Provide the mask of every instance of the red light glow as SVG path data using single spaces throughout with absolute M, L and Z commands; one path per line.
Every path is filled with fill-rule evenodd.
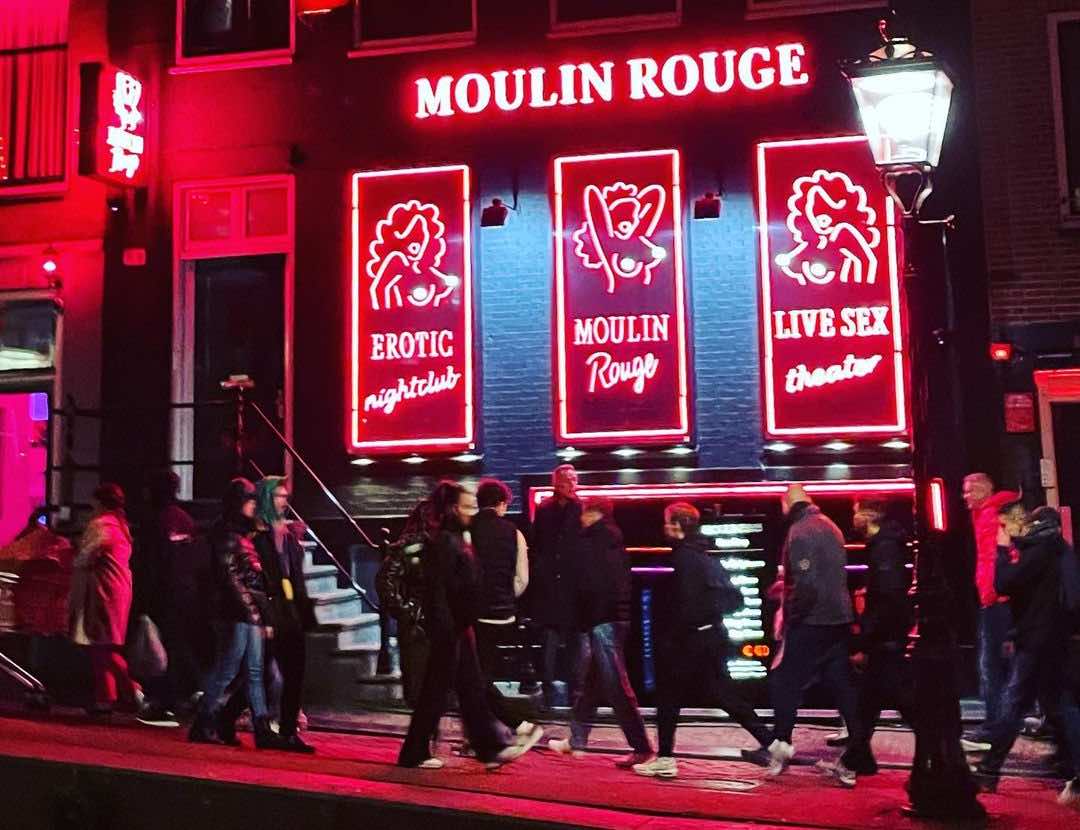
M 603 496 L 616 501 L 648 501 L 708 498 L 730 499 L 747 498 L 781 498 L 791 482 L 729 482 L 725 483 L 693 483 L 579 486 L 576 491 L 577 497 Z M 825 497 L 833 496 L 854 498 L 860 496 L 909 497 L 915 493 L 913 480 L 905 479 L 880 479 L 806 482 L 802 485 L 809 495 Z M 552 486 L 530 487 L 529 494 L 530 517 L 541 502 L 553 493 Z
M 689 437 L 689 394 L 679 153 L 674 150 L 559 157 L 554 164 L 555 192 L 555 407 L 556 436 L 558 444 L 597 445 L 681 442 Z
M 906 370 L 899 284 L 898 233 L 893 202 L 882 187 L 864 136 L 761 143 L 758 147 L 758 194 L 764 387 L 766 430 L 770 436 L 903 434 L 908 427 L 905 387 Z
M 947 530 L 947 519 L 945 499 L 945 484 L 941 478 L 930 479 L 928 486 L 930 517 L 931 528 L 936 531 L 943 532 Z
M 992 361 L 999 362 L 1007 362 L 1012 359 L 1013 351 L 1012 343 L 1003 342 L 998 343 L 991 343 L 990 348 L 990 357 Z
M 352 178 L 349 450 L 358 454 L 404 454 L 418 450 L 454 452 L 473 448 L 473 367 L 470 168 L 452 166 L 355 173 Z

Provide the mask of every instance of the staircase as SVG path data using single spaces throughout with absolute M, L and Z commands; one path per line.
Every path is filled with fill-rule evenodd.
M 305 706 L 344 709 L 367 705 L 392 705 L 403 699 L 399 673 L 382 675 L 378 673 L 381 633 L 379 618 L 351 587 L 339 588 L 339 572 L 333 564 L 315 564 L 318 547 L 314 541 L 305 540 L 304 576 L 309 597 L 313 600 L 317 627 L 307 635 L 307 658 L 304 699 Z

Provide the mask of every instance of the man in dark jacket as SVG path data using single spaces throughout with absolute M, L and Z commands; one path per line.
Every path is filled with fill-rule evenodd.
M 770 677 L 770 687 L 775 715 L 774 741 L 770 745 L 770 774 L 779 775 L 785 770 L 794 754 L 792 734 L 803 689 L 818 674 L 832 694 L 849 731 L 848 752 L 864 752 L 862 726 L 856 715 L 856 694 L 850 678 L 849 641 L 853 612 L 847 583 L 845 542 L 838 528 L 810 500 L 802 486 L 796 484 L 789 487 L 781 504 L 789 523 L 781 558 L 784 576 L 782 654 Z M 842 763 L 823 767 L 845 787 L 855 786 L 855 773 Z
M 243 671 L 246 676 L 244 683 L 251 705 L 256 748 L 278 748 L 278 736 L 270 729 L 267 703 L 263 683 L 263 641 L 273 633 L 266 625 L 268 605 L 264 573 L 252 540 L 255 529 L 255 485 L 242 477 L 231 481 L 223 500 L 223 514 L 211 531 L 215 583 L 215 629 L 217 636 L 216 657 L 189 734 L 189 741 L 205 743 L 222 743 L 216 732 L 226 687 Z
M 531 584 L 529 602 L 533 623 L 539 632 L 542 648 L 542 663 L 541 676 L 545 701 L 549 707 L 554 704 L 557 654 L 559 646 L 574 641 L 567 636 L 571 632 L 572 606 L 575 593 L 571 578 L 578 555 L 578 545 L 581 534 L 581 502 L 576 498 L 577 474 L 572 465 L 562 464 L 553 471 L 554 494 L 538 506 L 533 521 L 533 542 L 530 561 Z
M 995 582 L 996 593 L 1008 596 L 1014 622 L 1015 652 L 1001 702 L 999 721 L 992 726 L 991 747 L 976 768 L 978 783 L 987 791 L 995 791 L 1000 771 L 1021 729 L 1024 715 L 1040 693 L 1054 685 L 1061 649 L 1066 641 L 1061 599 L 1061 559 L 1068 547 L 1062 538 L 1060 520 L 1051 508 L 1039 508 L 1028 517 L 1020 501 L 1001 507 Z
M 633 766 L 635 774 L 672 778 L 679 772 L 673 754 L 675 735 L 680 708 L 686 703 L 703 702 L 718 706 L 756 739 L 763 749 L 771 743 L 771 732 L 737 691 L 727 671 L 728 639 L 723 620 L 726 605 L 733 593 L 740 608 L 742 600 L 719 560 L 710 553 L 712 541 L 700 533 L 700 513 L 689 503 L 675 503 L 667 507 L 664 514 L 664 533 L 673 545 L 671 561 L 676 585 L 674 609 L 675 618 L 659 644 L 659 702 L 657 710 L 659 753 L 653 761 Z
M 477 497 L 480 510 L 470 525 L 470 533 L 481 574 L 480 614 L 475 626 L 478 653 L 482 669 L 488 681 L 489 699 L 493 710 L 502 722 L 523 734 L 531 732 L 533 725 L 528 719 L 530 706 L 511 700 L 502 695 L 492 681 L 505 675 L 500 664 L 499 650 L 510 650 L 516 657 L 520 650 L 517 621 L 517 599 L 526 589 L 529 579 L 527 544 L 522 533 L 506 516 L 512 497 L 509 487 L 497 479 L 484 479 L 478 484 Z
M 853 645 L 855 652 L 852 661 L 864 670 L 858 698 L 858 715 L 865 738 L 861 752 L 857 749 L 848 750 L 841 759 L 844 765 L 860 774 L 875 774 L 877 766 L 870 749 L 870 741 L 883 708 L 888 704 L 895 705 L 909 725 L 913 724 L 914 711 L 905 653 L 908 636 L 912 623 L 912 611 L 908 593 L 910 578 L 907 566 L 906 536 L 899 524 L 888 518 L 884 502 L 876 500 L 860 500 L 854 504 L 853 528 L 867 540 L 866 556 L 868 565 L 865 607 L 859 619 L 859 631 Z
M 587 745 L 591 723 L 602 698 L 610 704 L 632 750 L 630 754 L 615 762 L 617 767 L 628 768 L 649 762 L 653 754 L 635 696 L 626 672 L 624 649 L 630 626 L 631 572 L 621 533 L 613 520 L 613 504 L 609 498 L 590 498 L 582 508 L 581 523 L 583 531 L 580 537 L 573 606 L 575 628 L 578 632 L 577 663 L 570 739 L 549 741 L 549 748 L 561 754 L 570 755 L 582 753 Z
M 479 760 L 492 767 L 513 761 L 534 745 L 541 735 L 533 733 L 518 740 L 507 727 L 495 719 L 487 702 L 485 681 L 477 657 L 474 629 L 481 605 L 480 571 L 471 545 L 466 538 L 466 530 L 478 511 L 476 496 L 454 482 L 440 482 L 432 499 L 433 503 L 445 505 L 438 532 L 422 556 L 425 573 L 424 618 L 431 649 L 420 694 L 398 760 L 398 766 L 439 769 L 443 762 L 431 756 L 431 742 L 438 723 L 446 707 L 449 689 L 455 689 L 467 737 Z

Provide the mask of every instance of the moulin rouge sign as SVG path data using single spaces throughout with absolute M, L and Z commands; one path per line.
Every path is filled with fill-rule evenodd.
M 897 434 L 906 432 L 905 368 L 898 274 L 898 244 L 894 205 L 881 184 L 864 136 L 764 143 L 758 146 L 758 183 L 763 341 L 763 368 L 767 433 L 776 436 L 839 434 Z
M 403 453 L 422 450 L 451 451 L 473 448 L 473 366 L 470 183 L 467 166 L 440 167 L 357 173 L 352 177 L 351 402 L 348 437 L 350 450 L 358 454 Z
M 555 278 L 555 377 L 557 441 L 561 444 L 677 443 L 689 437 L 688 384 L 679 153 L 673 150 L 557 158 L 555 164 L 556 273 Z
M 808 84 L 811 78 L 805 67 L 808 52 L 802 42 L 788 42 L 770 46 L 756 45 L 741 49 L 708 50 L 692 53 L 677 53 L 662 57 L 630 57 L 617 63 L 612 60 L 561 64 L 556 67 L 535 66 L 419 77 L 413 81 L 415 96 L 414 117 L 421 119 L 477 115 L 489 111 L 541 110 L 684 97 L 696 95 L 724 95 L 739 90 L 757 92 L 774 87 L 794 87 Z

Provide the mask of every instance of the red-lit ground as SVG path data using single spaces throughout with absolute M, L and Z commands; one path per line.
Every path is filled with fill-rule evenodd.
M 620 743 L 613 727 L 598 728 L 594 743 L 599 750 L 582 759 L 568 759 L 540 750 L 493 774 L 474 762 L 441 752 L 448 765 L 441 771 L 404 770 L 393 766 L 400 740 L 393 736 L 313 731 L 308 736 L 319 752 L 314 758 L 251 750 L 249 735 L 242 750 L 186 744 L 182 730 L 153 729 L 132 724 L 91 725 L 76 717 L 57 717 L 37 719 L 0 718 L 0 755 L 124 769 L 148 773 L 317 792 L 340 797 L 369 799 L 590 827 L 681 828 L 712 826 L 851 828 L 924 826 L 900 816 L 907 771 L 891 767 L 874 777 L 860 779 L 856 791 L 844 791 L 824 780 L 808 766 L 795 767 L 779 780 L 769 780 L 762 769 L 721 757 L 746 743 L 738 730 L 725 726 L 691 727 L 681 734 L 679 750 L 695 757 L 680 760 L 680 777 L 673 781 L 650 781 L 613 768 L 611 751 Z M 1058 783 L 1039 778 L 1014 776 L 1004 779 L 998 795 L 981 797 L 995 828 L 1062 828 L 1080 819 L 1080 813 L 1055 804 Z M 881 762 L 899 765 L 909 754 L 910 734 L 885 731 L 874 742 Z M 822 747 L 824 729 L 800 727 L 795 740 L 809 759 L 835 753 Z M 383 732 L 401 729 L 402 716 L 353 717 L 341 725 Z M 1022 759 L 1040 751 L 1026 740 L 1021 748 Z M 555 723 L 548 732 L 561 738 L 566 729 Z M 447 737 L 455 732 L 456 725 L 447 720 Z

